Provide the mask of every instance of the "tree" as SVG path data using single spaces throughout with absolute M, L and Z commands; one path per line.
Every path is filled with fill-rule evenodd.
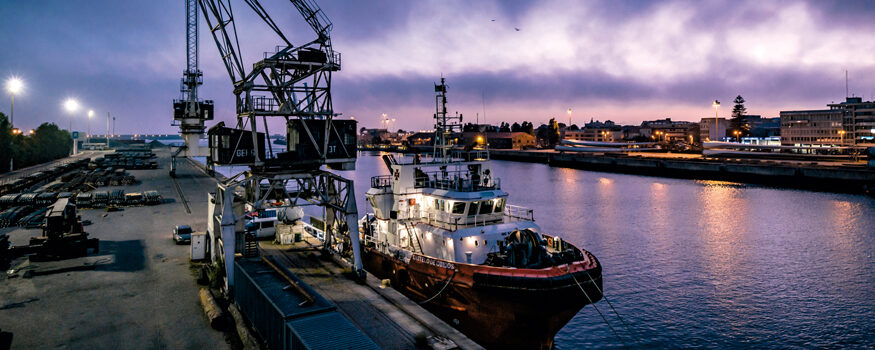
M 730 127 L 731 131 L 727 130 L 728 133 L 731 133 L 735 131 L 740 131 L 743 137 L 749 135 L 749 126 L 745 120 L 746 108 L 744 105 L 745 101 L 742 96 L 738 95 L 734 101 L 735 104 L 732 111 L 732 117 L 730 121 Z
M 500 123 L 499 132 L 511 132 L 511 125 L 505 122 Z
M 541 135 L 546 146 L 553 148 L 559 141 L 560 133 L 560 127 L 559 123 L 554 119 L 556 118 L 551 118 L 548 122 L 547 126 L 543 135 Z
M 10 156 L 13 155 L 13 136 L 11 132 L 10 124 L 5 114 L 0 111 L 0 172 L 5 172 L 9 170 Z
M 534 130 L 533 123 L 525 121 L 524 120 L 520 128 L 520 132 L 525 132 L 529 134 L 534 136 L 535 134 Z
M 521 125 L 517 122 L 516 122 L 512 124 L 511 129 L 512 132 L 520 132 L 521 130 Z

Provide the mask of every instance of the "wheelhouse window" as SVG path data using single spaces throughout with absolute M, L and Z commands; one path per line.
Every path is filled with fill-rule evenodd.
M 499 199 L 496 199 L 495 201 L 495 205 L 494 212 L 499 213 L 503 213 L 505 204 L 505 199 L 503 198 Z
M 489 201 L 484 201 L 480 206 L 479 210 L 479 214 L 483 215 L 486 214 L 491 214 L 494 206 L 494 200 L 487 200 Z
M 471 202 L 471 203 L 468 209 L 468 216 L 473 216 L 477 214 L 479 206 L 480 203 L 476 201 L 475 202 Z
M 453 202 L 452 213 L 455 214 L 464 214 L 465 212 L 465 207 L 466 203 L 464 202 L 455 202 L 454 204 Z

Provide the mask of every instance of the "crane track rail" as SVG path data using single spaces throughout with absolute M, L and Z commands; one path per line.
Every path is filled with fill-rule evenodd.
M 191 210 L 187 200 L 186 199 L 184 195 L 183 191 L 176 178 L 172 177 L 171 178 L 171 179 L 174 185 L 174 187 L 185 209 L 188 214 L 191 214 Z

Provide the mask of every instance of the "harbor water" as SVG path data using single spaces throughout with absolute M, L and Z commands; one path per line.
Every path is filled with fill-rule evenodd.
M 501 178 L 501 188 L 510 194 L 508 203 L 535 209 L 535 219 L 545 233 L 557 234 L 596 255 L 602 264 L 605 294 L 623 320 L 619 319 L 605 300 L 583 308 L 556 336 L 556 349 L 601 348 L 773 348 L 871 348 L 875 342 L 875 199 L 865 196 L 773 188 L 725 182 L 686 180 L 585 171 L 552 167 L 542 164 L 493 161 L 493 172 Z M 363 198 L 372 176 L 389 174 L 377 153 L 365 152 L 359 155 L 356 171 L 340 172 L 354 180 L 360 216 L 369 209 Z

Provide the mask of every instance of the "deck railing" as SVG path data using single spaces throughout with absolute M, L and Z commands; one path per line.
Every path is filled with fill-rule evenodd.
M 419 219 L 428 224 L 437 227 L 449 230 L 456 230 L 462 228 L 475 227 L 520 221 L 534 221 L 533 209 L 512 205 L 506 205 L 501 215 L 496 215 L 496 213 L 471 215 L 459 214 L 454 214 L 441 211 L 422 211 Z M 416 219 L 415 214 L 413 213 L 408 219 Z

